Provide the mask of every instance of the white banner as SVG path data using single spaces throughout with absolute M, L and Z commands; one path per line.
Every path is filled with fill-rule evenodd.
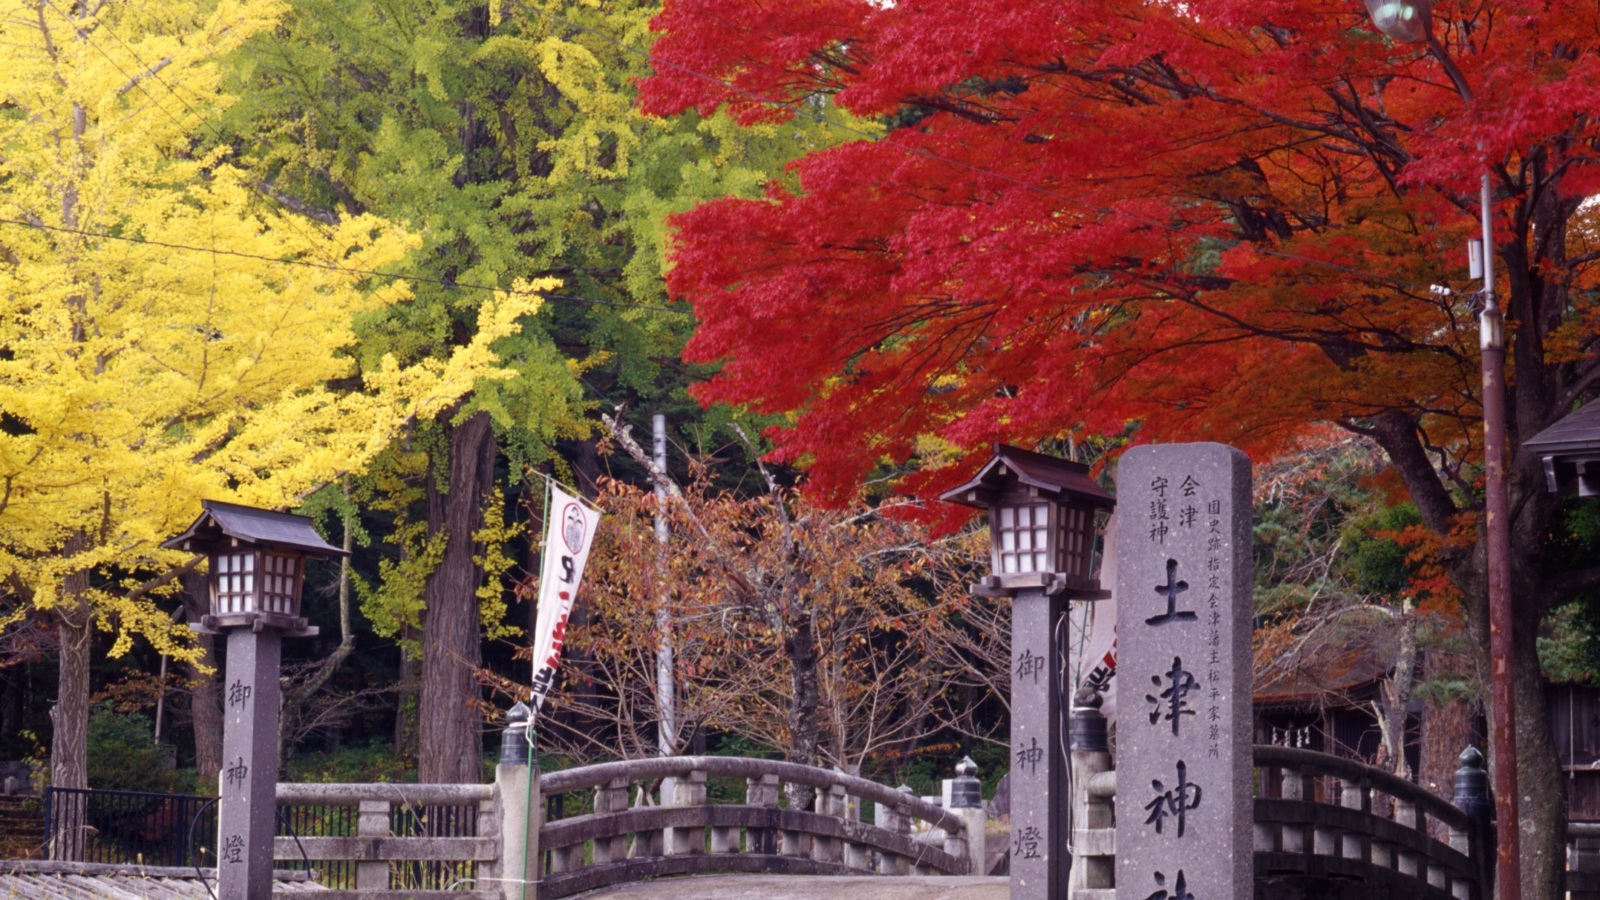
M 1116 627 L 1117 615 L 1116 596 L 1115 513 L 1106 523 L 1099 576 L 1100 587 L 1113 593 L 1110 599 L 1095 601 L 1082 601 L 1071 603 L 1069 609 L 1069 651 L 1074 695 L 1083 687 L 1093 684 L 1103 700 L 1101 710 L 1109 720 L 1114 720 L 1116 691 L 1112 690 L 1116 673 Z
M 552 686 L 561 660 L 567 623 L 601 514 L 552 483 L 547 525 L 543 549 L 535 635 L 533 646 L 533 672 L 531 705 L 535 718 Z

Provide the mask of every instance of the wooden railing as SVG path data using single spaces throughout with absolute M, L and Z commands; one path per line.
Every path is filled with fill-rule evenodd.
M 1565 887 L 1569 894 L 1569 900 L 1600 900 L 1600 822 L 1569 822 L 1567 828 L 1567 870 Z
M 1396 895 L 1451 900 L 1480 900 L 1480 859 L 1484 850 L 1468 814 L 1450 802 L 1390 773 L 1351 759 L 1300 749 L 1258 744 L 1253 750 L 1259 791 L 1255 803 L 1255 868 L 1257 879 L 1294 875 L 1353 879 L 1391 887 Z
M 538 886 L 539 900 L 550 900 L 605 886 L 661 875 L 715 872 L 756 872 L 782 874 L 967 874 L 970 869 L 967 838 L 968 819 L 904 792 L 853 776 L 794 763 L 733 757 L 677 757 L 608 763 L 540 775 L 538 792 L 546 799 L 592 791 L 592 812 L 545 822 L 539 830 L 539 847 L 546 856 Z M 744 789 L 743 803 L 708 803 L 707 786 L 710 779 L 739 779 Z M 783 806 L 787 796 L 814 796 L 810 809 Z M 872 825 L 859 820 L 866 803 L 874 808 Z M 576 796 L 572 807 L 589 798 Z
M 317 894 L 327 900 L 433 900 L 456 898 L 487 900 L 501 896 L 499 883 L 487 883 L 487 890 L 475 890 L 480 882 L 497 882 L 497 866 L 502 854 L 499 815 L 495 784 L 314 784 L 282 783 L 276 787 L 281 823 L 273 855 L 280 868 L 309 868 L 328 889 Z

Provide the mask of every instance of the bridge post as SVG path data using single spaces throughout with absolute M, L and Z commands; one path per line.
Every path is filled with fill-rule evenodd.
M 1069 873 L 1067 897 L 1073 898 L 1087 897 L 1086 891 L 1113 889 L 1115 885 L 1115 824 L 1113 803 L 1091 794 L 1090 786 L 1095 776 L 1113 770 L 1106 717 L 1100 710 L 1103 698 L 1091 687 L 1086 687 L 1075 696 L 1069 727 L 1069 740 L 1071 767 L 1071 833 L 1075 857 Z
M 539 829 L 543 821 L 543 806 L 539 786 L 538 758 L 530 752 L 529 729 L 531 725 L 531 710 L 519 701 L 507 714 L 507 726 L 502 736 L 501 756 L 495 771 L 494 797 L 500 813 L 499 830 L 501 849 L 494 876 L 500 879 L 497 886 L 503 900 L 537 900 L 537 882 L 540 877 Z
M 1459 839 L 1465 846 L 1459 846 L 1456 833 L 1451 834 L 1451 845 L 1474 859 L 1478 863 L 1481 897 L 1491 897 L 1496 863 L 1495 834 L 1491 824 L 1494 806 L 1489 790 L 1488 773 L 1483 767 L 1483 754 L 1474 747 L 1469 746 L 1457 757 L 1462 766 L 1455 773 L 1452 803 L 1467 814 L 1469 822 L 1468 832 Z
M 978 768 L 970 757 L 965 757 L 956 767 L 957 776 L 952 783 L 950 809 L 964 821 L 964 850 L 969 863 L 968 875 L 985 875 L 987 813 L 982 799 L 981 783 L 976 776 Z M 946 852 L 952 850 L 947 840 Z

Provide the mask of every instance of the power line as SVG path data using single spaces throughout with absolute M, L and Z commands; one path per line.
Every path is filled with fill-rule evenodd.
M 1106 215 L 1117 216 L 1193 240 L 1214 242 L 1230 249 L 1247 245 L 1243 240 L 1202 235 L 1152 219 L 1039 186 L 1015 177 L 985 169 L 923 148 L 907 146 L 891 139 L 829 118 L 802 105 L 759 94 L 716 77 L 665 59 L 628 44 L 602 31 L 529 6 L 521 0 L 510 0 L 513 4 L 527 12 L 572 29 L 593 35 L 632 55 L 726 89 L 762 104 L 780 108 L 873 141 L 885 143 L 905 153 L 941 162 L 977 175 L 994 178 L 1034 192 L 1079 205 Z M 1312 265 L 1399 287 L 1427 290 L 1428 285 L 1406 279 L 1382 275 L 1302 255 L 1260 247 L 1252 244 L 1251 248 L 1261 255 Z
M 343 273 L 429 283 L 453 289 L 470 289 L 518 295 L 532 295 L 551 299 L 623 308 L 642 309 L 688 316 L 689 310 L 654 305 L 620 302 L 539 291 L 521 291 L 488 285 L 439 279 L 422 276 L 275 257 L 227 249 L 209 248 L 150 239 L 70 228 L 23 220 L 0 218 L 0 224 L 18 226 L 47 231 L 181 250 L 235 257 Z

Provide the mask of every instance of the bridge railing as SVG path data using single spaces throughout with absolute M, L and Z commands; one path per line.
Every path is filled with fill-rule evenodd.
M 1389 895 L 1434 900 L 1484 900 L 1489 874 L 1487 777 L 1476 749 L 1463 753 L 1454 803 L 1390 773 L 1354 760 L 1296 748 L 1260 745 L 1253 746 L 1256 793 L 1254 804 L 1254 864 L 1257 898 L 1304 894 L 1304 879 L 1329 879 L 1383 886 Z M 1074 709 L 1072 724 L 1074 855 L 1069 886 L 1070 900 L 1113 900 L 1115 893 L 1115 812 L 1116 776 L 1104 737 L 1104 721 L 1096 708 Z
M 907 792 L 834 771 L 774 760 L 699 756 L 615 762 L 543 774 L 539 779 L 539 794 L 546 798 L 581 795 L 563 806 L 592 808 L 592 812 L 546 822 L 539 828 L 539 847 L 545 858 L 539 881 L 539 900 L 550 900 L 601 887 L 658 875 L 716 872 L 759 872 L 781 874 L 967 874 L 970 870 L 968 836 L 970 817 L 922 800 Z M 708 803 L 707 787 L 712 779 L 736 779 L 744 783 L 743 802 Z M 787 798 L 813 797 L 808 806 L 784 805 Z M 869 803 L 874 811 L 872 823 L 861 822 L 860 812 Z M 975 826 L 981 834 L 981 809 Z
M 405 897 L 421 900 L 470 897 L 475 888 L 481 900 L 500 895 L 499 880 L 493 877 L 502 854 L 499 789 L 496 784 L 323 784 L 278 783 L 279 826 L 273 854 L 279 868 L 310 870 L 329 890 L 318 893 L 327 900 L 358 897 L 371 900 Z
M 1417 896 L 1477 900 L 1480 894 L 1479 842 L 1469 813 L 1404 779 L 1354 760 L 1297 748 L 1259 745 L 1254 748 L 1258 793 L 1255 803 L 1255 867 L 1258 878 L 1280 875 L 1304 875 L 1356 878 L 1369 883 L 1381 883 Z M 1442 830 L 1448 837 L 1442 841 L 1433 835 Z

